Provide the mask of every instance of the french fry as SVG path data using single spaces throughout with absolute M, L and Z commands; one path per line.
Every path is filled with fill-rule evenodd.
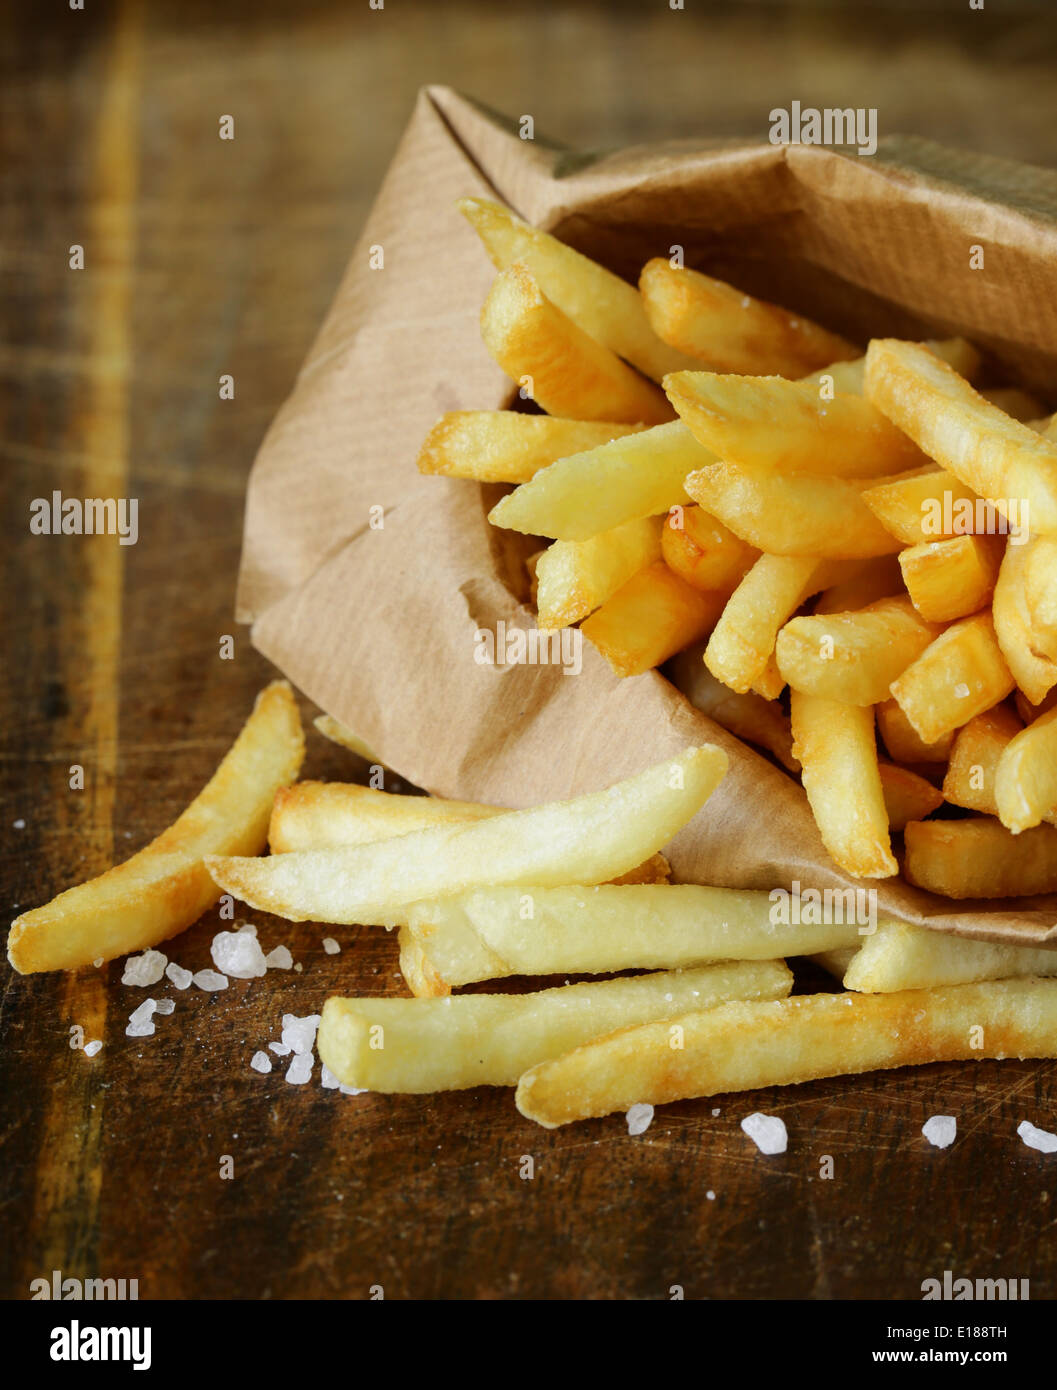
M 681 652 L 669 663 L 668 674 L 676 686 L 694 706 L 737 737 L 767 750 L 790 772 L 799 773 L 799 764 L 792 754 L 792 736 L 789 718 L 775 702 L 753 692 L 737 693 L 715 678 L 705 665 L 700 647 L 695 645 Z
M 694 587 L 703 591 L 732 590 L 757 558 L 759 553 L 739 539 L 726 526 L 696 505 L 674 506 L 664 522 L 661 538 L 662 555 L 669 568 Z
M 920 345 L 892 339 L 874 339 L 867 350 L 866 396 L 925 452 L 983 498 L 989 499 L 1012 523 L 1026 522 L 1029 509 L 1031 530 L 1044 534 L 1057 533 L 1057 445 L 985 400 L 949 366 Z
M 496 483 L 525 483 L 559 458 L 589 450 L 642 429 L 642 425 L 612 422 L 563 419 L 514 411 L 457 411 L 444 414 L 431 429 L 422 446 L 417 461 L 418 472 Z
M 1033 648 L 1050 661 L 1057 661 L 1057 539 L 1041 536 L 1032 538 L 1027 544 L 1028 556 L 1023 562 L 1025 598 Z
M 207 785 L 173 824 L 135 856 L 98 877 L 63 892 L 46 905 L 21 914 L 12 924 L 8 938 L 8 959 L 19 973 L 75 968 L 155 946 L 189 927 L 221 895 L 203 862 L 210 854 L 258 854 L 265 846 L 269 812 L 276 792 L 297 776 L 305 747 L 296 701 L 287 682 L 276 681 L 262 691 L 247 722 Z
M 793 382 L 778 376 L 744 376 L 699 372 L 681 372 L 666 376 L 663 385 L 670 402 L 698 441 L 718 457 L 743 466 L 790 474 L 826 475 L 861 479 L 893 474 L 925 465 L 928 461 L 918 448 L 863 396 L 843 392 L 824 397 L 812 382 Z
M 789 994 L 793 977 L 782 961 L 724 963 L 688 970 L 563 986 L 530 994 L 472 994 L 439 999 L 328 998 L 324 1006 L 317 1042 L 320 1058 L 342 1083 L 382 1093 L 424 1093 L 485 1085 L 514 1086 L 525 1069 L 623 1025 L 668 1018 L 692 1008 L 708 1009 L 734 998 L 773 999 Z
M 560 460 L 498 502 L 488 517 L 493 524 L 529 534 L 568 540 L 586 540 L 630 520 L 667 513 L 671 506 L 689 501 L 684 484 L 687 473 L 713 460 L 679 421 L 675 421 Z
M 459 198 L 456 205 L 478 233 L 494 265 L 501 271 L 519 261 L 526 266 L 548 298 L 587 334 L 658 382 L 668 372 L 692 363 L 659 339 L 649 324 L 641 297 L 632 285 L 549 234 L 533 227 L 499 204 L 483 198 Z
M 383 760 L 375 754 L 368 744 L 354 731 L 330 715 L 324 714 L 313 719 L 314 726 L 319 733 L 331 741 L 371 763 L 384 765 Z
M 943 763 L 947 761 L 954 739 L 954 730 L 949 731 L 933 742 L 927 743 L 923 742 L 896 701 L 890 698 L 876 707 L 878 729 L 885 747 L 890 757 L 900 764 L 924 764 Z
M 817 389 L 828 387 L 834 391 L 862 395 L 864 390 L 866 357 L 862 356 L 854 359 L 834 362 L 806 376 L 801 376 L 800 380 L 811 384 Z M 924 340 L 924 346 L 952 366 L 961 376 L 971 381 L 976 378 L 982 363 L 980 355 L 976 348 L 965 339 L 958 337 L 944 340 Z
M 987 814 L 997 815 L 998 809 L 995 787 L 995 775 L 1002 753 L 1011 740 L 1024 727 L 1016 715 L 1006 705 L 1000 705 L 975 717 L 962 727 L 955 736 L 943 785 L 944 798 L 953 805 Z
M 260 910 L 273 911 L 289 920 L 402 926 L 408 903 L 460 893 L 473 886 L 519 883 L 548 886 L 571 882 L 588 884 L 606 881 L 637 867 L 663 846 L 700 809 L 725 774 L 728 758 L 720 748 L 708 744 L 691 748 L 601 792 L 492 817 L 467 825 L 439 826 L 371 844 L 278 854 L 266 859 L 209 856 L 206 865 L 220 887 Z
M 795 755 L 801 763 L 803 785 L 823 841 L 834 861 L 853 877 L 880 878 L 895 875 L 899 869 L 891 851 L 888 817 L 877 759 L 873 711 L 793 689 L 791 693 L 791 715 Z
M 924 619 L 936 623 L 947 622 L 976 612 L 991 601 L 1005 546 L 1000 536 L 963 535 L 952 538 L 927 542 L 902 550 L 898 557 L 906 589 L 914 606 Z
M 858 348 L 804 317 L 746 295 L 723 282 L 693 270 L 673 267 L 668 260 L 658 258 L 648 261 L 640 276 L 639 286 L 648 319 L 657 335 L 675 348 L 717 370 L 798 377 L 830 363 L 857 357 Z
M 1029 424 L 1044 413 L 1041 402 L 1029 392 L 1017 387 L 992 387 L 980 389 L 979 394 L 987 401 L 1015 420 Z
M 808 958 L 839 981 L 842 981 L 850 963 L 857 953 L 857 947 L 845 947 L 830 951 L 815 953 Z
M 888 698 L 891 684 L 930 644 L 941 630 L 921 617 L 907 598 L 886 598 L 856 612 L 794 617 L 777 634 L 775 652 L 781 676 L 793 689 L 854 705 L 874 705 Z
M 450 988 L 437 972 L 424 948 L 411 934 L 407 926 L 401 926 L 398 931 L 399 965 L 404 981 L 415 998 L 441 998 L 450 994 Z
M 1047 977 L 1057 976 L 1057 950 L 972 940 L 937 931 L 925 930 L 900 922 L 888 921 L 878 924 L 877 932 L 863 938 L 861 947 L 849 965 L 844 981 L 846 989 L 867 993 L 889 993 L 902 990 L 927 989 L 965 983 L 1036 976 Z
M 1023 724 L 1029 724 L 1053 707 L 1057 706 L 1057 687 L 1055 687 L 1037 705 L 1031 702 L 1019 689 L 1014 692 L 1014 704 L 1018 715 Z
M 527 975 L 607 973 L 627 969 L 680 968 L 717 960 L 768 960 L 858 943 L 864 890 L 833 890 L 829 904 L 829 922 L 773 921 L 773 895 L 767 892 L 680 885 L 620 887 L 606 885 L 596 888 L 483 888 L 458 897 L 412 905 L 409 911 L 407 932 L 423 949 L 437 978 L 452 988 L 481 980 Z
M 995 819 L 985 817 L 957 820 L 909 822 L 904 831 L 906 854 L 904 873 L 909 883 L 953 899 L 1016 897 L 1057 891 L 1057 829 L 1049 825 L 1038 826 L 1015 836 Z
M 323 848 L 368 844 L 443 825 L 465 824 L 507 814 L 507 808 L 430 796 L 398 795 L 354 784 L 301 781 L 276 793 L 269 826 L 269 848 L 273 854 Z M 666 883 L 671 868 L 663 855 L 655 854 L 616 880 L 622 883 Z
M 928 467 L 874 482 L 862 492 L 863 501 L 888 531 L 905 545 L 912 546 L 955 535 L 975 532 L 978 512 L 982 531 L 990 524 L 994 530 L 994 511 L 968 487 L 944 469 Z
M 1000 755 L 994 778 L 994 788 L 999 817 L 1004 826 L 1016 834 L 1038 825 L 1044 820 L 1053 822 L 1057 808 L 1057 709 L 1054 708 L 1014 735 Z
M 892 683 L 891 692 L 919 737 L 928 745 L 1003 700 L 1013 690 L 1014 682 L 996 638 L 996 625 L 988 611 L 954 622 Z
M 729 596 L 725 591 L 705 593 L 686 583 L 661 560 L 638 572 L 581 624 L 581 631 L 606 658 L 619 676 L 628 677 L 640 674 L 661 664 L 686 646 L 707 636 L 718 621 Z
M 516 263 L 498 274 L 481 313 L 481 330 L 486 347 L 501 368 L 548 414 L 575 419 L 653 425 L 671 419 L 673 414 L 663 394 L 575 324 L 545 296 L 525 267 Z
M 746 542 L 769 554 L 855 559 L 893 553 L 901 546 L 864 503 L 860 484 L 841 478 L 803 475 L 788 477 L 769 471 L 719 461 L 690 473 L 685 480 L 686 493 Z
M 726 604 L 706 647 L 704 661 L 709 671 L 720 681 L 738 693 L 748 692 L 767 670 L 779 629 L 811 594 L 833 582 L 841 574 L 837 568 L 809 557 L 789 557 L 762 555 L 744 577 Z
M 994 592 L 992 607 L 995 632 L 1000 649 L 1016 684 L 1033 704 L 1039 704 L 1057 683 L 1057 664 L 1037 649 L 1027 602 L 1025 579 L 1035 541 L 1016 545 L 1011 541 L 1006 547 Z
M 554 541 L 538 558 L 536 568 L 538 624 L 541 628 L 554 629 L 575 624 L 606 602 L 637 572 L 660 560 L 662 551 L 662 521 L 660 517 L 649 516 L 632 520 L 583 541 Z
M 785 688 L 785 682 L 778 668 L 776 658 L 772 652 L 759 676 L 753 681 L 752 692 L 757 694 L 769 702 L 777 701 Z
M 897 832 L 903 830 L 908 822 L 922 820 L 943 804 L 944 795 L 926 779 L 910 770 L 879 759 L 879 769 L 883 795 L 890 831 Z
M 651 1104 L 800 1083 L 820 1078 L 943 1061 L 1014 1057 L 1051 1057 L 1057 1050 L 1057 982 L 1030 979 L 998 981 L 883 994 L 834 993 L 797 996 L 767 1003 L 734 1003 L 672 1019 L 624 1029 L 529 1070 L 519 1081 L 515 1100 L 520 1113 L 548 1128 L 629 1108 L 636 1101 Z
M 883 598 L 902 596 L 905 592 L 897 556 L 893 554 L 862 561 L 846 579 L 822 592 L 814 605 L 814 615 L 842 613 L 864 608 Z

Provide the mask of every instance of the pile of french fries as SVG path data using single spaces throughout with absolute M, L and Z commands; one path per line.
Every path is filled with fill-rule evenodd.
M 865 353 L 818 325 L 681 266 L 651 260 L 637 289 L 489 201 L 461 203 L 500 270 L 481 317 L 489 351 L 543 411 L 460 412 L 444 416 L 421 449 L 424 472 L 515 485 L 490 513 L 494 523 L 551 541 L 531 562 L 540 627 L 578 624 L 622 677 L 662 665 L 695 705 L 801 779 L 829 854 L 850 875 L 871 880 L 900 872 L 891 835 L 903 834 L 905 877 L 948 897 L 1000 897 L 1057 891 L 1057 427 L 1034 398 L 1012 387 L 975 391 L 981 357 L 969 343 L 873 340 Z M 521 1114 L 547 1127 L 649 1104 L 942 1060 L 1057 1056 L 1057 951 L 971 940 L 887 920 L 865 931 L 852 912 L 776 919 L 772 893 L 673 883 L 663 849 L 706 805 L 729 766 L 724 751 L 697 745 L 604 790 L 523 811 L 297 779 L 305 746 L 293 692 L 280 681 L 267 689 L 212 781 L 172 827 L 128 862 L 20 917 L 11 928 L 8 954 L 17 971 L 70 969 L 155 945 L 183 930 L 224 893 L 285 919 L 395 929 L 409 998 L 328 998 L 317 1035 L 320 1057 L 344 1085 L 374 1092 L 415 1092 L 511 1085 Z M 810 957 L 843 982 L 843 991 L 793 995 L 789 959 Z M 324 715 L 319 731 L 358 753 L 372 756 L 357 733 Z M 452 991 L 514 977 L 544 983 L 530 993 Z
M 892 834 L 903 834 L 903 871 L 909 882 L 952 898 L 993 898 L 1057 891 L 1057 422 L 1031 394 L 1012 386 L 975 390 L 982 357 L 968 341 L 871 340 L 866 351 L 811 321 L 666 259 L 648 261 L 637 288 L 492 201 L 467 197 L 458 203 L 499 271 L 480 315 L 484 342 L 532 410 L 449 412 L 429 432 L 417 464 L 424 473 L 516 485 L 489 513 L 493 524 L 550 541 L 529 560 L 539 628 L 553 631 L 576 623 L 621 677 L 634 677 L 674 659 L 668 673 L 699 709 L 800 776 L 827 852 L 850 875 L 874 880 L 901 872 Z M 952 806 L 978 813 L 952 819 Z

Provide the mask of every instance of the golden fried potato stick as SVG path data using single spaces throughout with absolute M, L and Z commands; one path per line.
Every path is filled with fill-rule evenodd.
M 471 994 L 441 998 L 327 998 L 317 1039 L 320 1058 L 343 1083 L 381 1093 L 423 1093 L 484 1085 L 513 1086 L 528 1067 L 628 1023 L 667 1018 L 694 1008 L 708 1009 L 733 998 L 774 999 L 789 994 L 793 976 L 782 961 L 731 963 L 564 986 L 528 994 Z
M 1002 753 L 1012 739 L 1024 726 L 1015 713 L 1005 705 L 999 705 L 971 719 L 955 735 L 943 784 L 944 799 L 953 805 L 992 815 L 998 814 L 995 786 L 995 775 Z
M 694 706 L 737 737 L 767 750 L 790 772 L 799 773 L 799 764 L 792 754 L 792 733 L 789 719 L 778 704 L 752 691 L 737 693 L 715 678 L 704 664 L 700 647 L 695 645 L 681 652 L 669 663 L 668 674 L 676 686 Z
M 639 675 L 660 665 L 685 647 L 707 636 L 715 626 L 727 602 L 729 590 L 706 593 L 690 585 L 660 559 L 631 577 L 622 587 L 583 622 L 580 630 L 604 656 L 618 675 L 624 677 Z
M 994 778 L 994 791 L 999 817 L 1004 826 L 1016 834 L 1057 817 L 1057 709 L 1051 709 L 1015 735 L 1001 752 Z
M 954 739 L 954 729 L 932 742 L 924 743 L 909 722 L 905 713 L 893 698 L 877 705 L 876 709 L 878 730 L 888 754 L 899 764 L 922 764 L 943 763 L 947 761 Z
M 650 326 L 641 297 L 633 285 L 552 236 L 531 226 L 499 203 L 479 197 L 463 197 L 455 205 L 476 230 L 496 269 L 503 270 L 518 262 L 526 266 L 548 298 L 584 332 L 658 382 L 666 372 L 693 365 L 693 360 L 667 346 Z
M 908 822 L 922 820 L 943 804 L 944 796 L 930 781 L 911 770 L 879 759 L 879 770 L 884 800 L 890 831 L 902 831 Z
M 285 681 L 274 682 L 262 691 L 247 722 L 207 785 L 172 825 L 130 859 L 94 879 L 63 892 L 46 905 L 18 916 L 8 935 L 8 957 L 19 973 L 75 968 L 152 947 L 180 933 L 218 900 L 220 893 L 203 860 L 213 854 L 256 855 L 264 849 L 269 815 L 275 794 L 297 776 L 305 749 L 301 721 L 292 691 Z
M 1002 700 L 1013 690 L 1014 681 L 996 638 L 996 624 L 988 610 L 953 623 L 892 683 L 891 692 L 919 737 L 927 744 L 935 742 Z
M 1014 835 L 995 818 L 982 817 L 957 820 L 939 820 L 907 823 L 904 832 L 906 855 L 903 873 L 909 883 L 953 899 L 1017 897 L 1057 891 L 1057 829 L 1045 824 Z
M 431 429 L 418 454 L 417 465 L 419 472 L 496 483 L 524 483 L 558 459 L 588 450 L 645 428 L 641 425 L 613 422 L 572 420 L 515 411 L 479 411 L 454 411 L 444 414 Z
M 1057 538 L 1040 536 L 1031 539 L 1027 546 L 1029 553 L 1023 562 L 1023 580 L 1033 648 L 1052 662 L 1057 662 Z
M 547 1128 L 627 1109 L 636 1102 L 661 1104 L 676 1100 L 741 1092 L 829 1077 L 943 1061 L 1057 1056 L 1057 982 L 1026 978 L 884 994 L 847 993 L 803 995 L 765 1003 L 736 1003 L 625 1029 L 585 1045 L 553 1061 L 538 1063 L 521 1078 L 515 1095 L 519 1112 Z
M 861 494 L 864 502 L 886 529 L 906 546 L 914 546 L 962 533 L 975 533 L 978 515 L 981 522 L 994 524 L 994 514 L 978 496 L 949 472 L 933 466 L 874 481 Z
M 891 554 L 857 562 L 849 577 L 830 587 L 820 594 L 813 607 L 814 615 L 849 612 L 867 607 L 880 599 L 904 596 L 905 591 L 897 555 Z
M 921 929 L 902 922 L 887 921 L 879 924 L 877 932 L 864 938 L 843 979 L 846 989 L 867 993 L 887 993 L 909 989 L 925 989 L 978 981 L 1057 975 L 1057 950 L 973 940 L 943 932 Z
M 736 537 L 732 531 L 697 505 L 689 505 L 672 507 L 664 523 L 661 535 L 661 551 L 666 564 L 690 585 L 705 592 L 720 590 L 732 591 L 759 556 L 759 552 Z
M 602 532 L 585 541 L 555 541 L 539 555 L 536 564 L 538 626 L 542 629 L 555 629 L 575 624 L 606 602 L 636 573 L 662 558 L 662 519 L 658 516 L 649 516 L 625 522 L 611 530 Z
M 476 886 L 525 883 L 552 886 L 572 882 L 589 884 L 603 882 L 636 867 L 666 844 L 701 808 L 727 771 L 728 758 L 718 746 L 692 747 L 604 790 L 526 810 L 509 812 L 465 825 L 443 825 L 371 844 L 292 852 L 261 859 L 209 856 L 206 864 L 218 885 L 259 910 L 272 911 L 290 920 L 388 926 L 404 924 L 409 903 L 455 894 Z
M 1057 683 L 1057 664 L 1042 652 L 1033 629 L 1027 598 L 1026 579 L 1036 541 L 1034 537 L 1025 544 L 1007 544 L 995 588 L 992 605 L 994 628 L 1002 654 L 1017 685 L 1034 705 L 1038 705 Z
M 858 357 L 859 350 L 846 340 L 799 315 L 750 296 L 728 284 L 691 269 L 673 267 L 667 259 L 655 258 L 645 264 L 638 283 L 649 321 L 656 333 L 679 351 L 717 370 L 798 377 L 831 363 Z
M 919 344 L 892 339 L 875 339 L 868 345 L 865 395 L 927 454 L 982 497 L 988 499 L 1015 525 L 1023 519 L 1035 533 L 1057 533 L 1057 445 L 984 399 L 948 365 Z
M 914 606 L 925 620 L 936 623 L 946 622 L 975 613 L 991 601 L 1004 550 L 1004 542 L 1000 536 L 973 534 L 926 542 L 902 550 L 898 557 L 906 589 Z
M 384 765 L 383 761 L 357 733 L 329 714 L 322 714 L 314 719 L 313 724 L 317 731 L 329 740 L 361 757 L 370 763 Z
M 586 333 L 545 296 L 525 267 L 516 263 L 498 274 L 481 311 L 482 336 L 491 356 L 515 383 L 524 383 L 527 394 L 550 415 L 583 420 L 597 420 L 654 425 L 672 419 L 674 414 L 662 392 Z

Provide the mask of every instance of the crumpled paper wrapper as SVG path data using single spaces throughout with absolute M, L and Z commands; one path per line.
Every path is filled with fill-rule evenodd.
M 987 903 L 951 903 L 894 880 L 874 884 L 848 879 L 828 859 L 801 788 L 775 766 L 696 711 L 660 673 L 619 680 L 586 641 L 580 675 L 552 666 L 487 666 L 474 662 L 475 630 L 535 626 L 525 601 L 524 542 L 487 525 L 497 490 L 417 474 L 415 456 L 426 431 L 445 410 L 506 407 L 514 392 L 480 342 L 479 310 L 495 271 L 453 202 L 464 193 L 492 196 L 634 281 L 645 260 L 681 243 L 689 263 L 814 317 L 852 338 L 964 334 L 1013 378 L 1051 395 L 1057 367 L 1057 174 L 896 136 L 882 141 L 874 159 L 806 146 L 681 141 L 590 157 L 519 136 L 515 125 L 441 86 L 423 90 L 330 312 L 256 459 L 248 492 L 237 610 L 256 646 L 314 701 L 355 730 L 389 767 L 434 794 L 520 807 L 599 789 L 697 741 L 715 741 L 729 752 L 730 771 L 704 809 L 672 844 L 670 857 L 678 879 L 741 887 L 877 887 L 879 913 L 965 936 L 1057 945 L 1057 897 Z M 985 247 L 985 270 L 970 270 L 970 247 Z M 372 247 L 383 248 L 384 269 L 369 268 Z

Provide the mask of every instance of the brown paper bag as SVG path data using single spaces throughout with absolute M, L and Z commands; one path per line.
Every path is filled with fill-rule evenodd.
M 1057 362 L 1057 174 L 956 152 L 913 139 L 889 138 L 870 159 L 814 147 L 683 141 L 590 157 L 519 138 L 515 127 L 445 88 L 424 89 L 329 315 L 259 453 L 249 485 L 237 610 L 258 648 L 318 704 L 354 729 L 399 775 L 437 794 L 520 807 L 603 787 L 694 742 L 713 740 L 727 748 L 731 768 L 717 793 L 671 847 L 678 879 L 747 887 L 852 885 L 825 853 L 801 788 L 778 769 L 700 714 L 657 672 L 620 681 L 586 642 L 580 675 L 547 665 L 482 666 L 473 659 L 477 629 L 533 628 L 517 546 L 485 521 L 492 499 L 476 484 L 419 476 L 413 463 L 423 434 L 444 410 L 507 406 L 513 392 L 479 340 L 479 309 L 495 272 L 453 203 L 460 194 L 491 194 L 634 281 L 645 259 L 681 244 L 688 259 L 754 293 L 803 311 L 850 337 L 964 333 L 1020 381 L 1052 393 Z M 878 884 L 878 912 L 968 936 L 1057 944 L 1057 897 L 994 904 L 952 903 L 895 881 Z M 985 247 L 985 270 L 969 269 L 973 245 Z M 385 265 L 371 269 L 371 248 L 380 248 Z

